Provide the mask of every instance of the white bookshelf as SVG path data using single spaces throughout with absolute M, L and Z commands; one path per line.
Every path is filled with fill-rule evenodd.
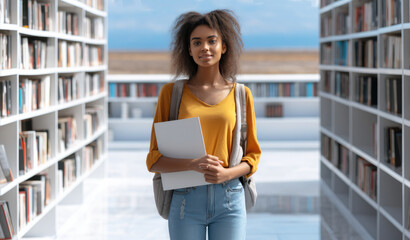
M 99 178 L 104 176 L 107 154 L 108 134 L 108 111 L 106 74 L 107 76 L 107 0 L 38 0 L 38 3 L 49 3 L 49 31 L 35 30 L 23 27 L 22 12 L 23 1 L 19 0 L 10 0 L 10 20 L 7 24 L 0 18 L 0 33 L 10 35 L 11 49 L 10 47 L 11 68 L 0 68 L 0 81 L 11 81 L 11 115 L 0 117 L 0 143 L 5 146 L 9 164 L 14 177 L 13 181 L 0 186 L 0 201 L 8 201 L 15 234 L 14 239 L 20 239 L 32 237 L 55 237 L 58 232 L 56 220 L 59 215 L 59 209 L 62 205 L 81 203 L 85 193 L 83 187 L 84 181 L 88 178 Z M 19 172 L 19 141 L 20 123 L 31 119 L 32 125 L 32 130 L 45 129 L 49 131 L 49 139 L 50 155 L 45 162 L 23 173 Z M 37 175 L 46 172 L 50 183 L 50 201 L 39 214 L 22 227 L 19 226 L 20 217 L 19 202 L 19 189 L 24 182 Z M 48 77 L 50 81 L 50 102 L 48 107 L 22 113 L 19 110 L 19 82 L 26 78 L 34 79 Z M 101 144 L 98 158 L 94 157 L 92 166 L 81 172 L 70 186 L 64 187 L 63 191 L 58 192 L 58 166 L 61 161 L 73 154 L 78 154 L 81 165 L 86 161 L 87 146 L 99 140 Z M 22 63 L 23 53 L 21 40 L 25 37 L 44 40 L 47 44 L 45 68 L 37 69 L 24 69 Z M 77 126 L 77 134 L 76 141 L 65 150 L 59 152 L 58 141 L 58 119 L 67 115 L 73 116 Z M 71 42 L 81 46 L 80 64 L 75 66 L 59 67 L 59 41 Z M 78 80 L 78 96 L 72 99 L 58 102 L 59 80 L 61 76 L 68 77 L 76 76 Z M 77 35 L 63 33 L 58 30 L 58 11 L 75 13 L 78 19 L 76 31 L 79 31 Z M 84 120 L 87 108 L 101 106 L 101 117 L 97 128 L 92 131 L 91 135 L 87 135 Z M 84 35 L 87 32 L 83 23 L 86 17 L 101 21 L 100 30 L 104 33 L 97 38 Z M 87 55 L 85 51 L 86 46 L 98 49 L 96 62 L 86 63 L 85 59 Z M 98 90 L 86 92 L 90 84 L 88 76 L 99 76 L 98 84 Z M 94 56 L 88 55 L 91 61 L 95 60 Z
M 382 5 L 388 4 L 389 0 L 321 0 L 320 17 L 323 31 L 320 38 L 320 109 L 322 149 L 321 166 L 321 178 L 324 184 L 342 204 L 346 212 L 354 219 L 358 229 L 366 231 L 365 238 L 372 239 L 410 239 L 410 188 L 409 184 L 410 175 L 408 146 L 410 142 L 409 122 L 410 116 L 409 92 L 410 46 L 409 41 L 410 5 L 409 0 L 399 0 L 395 2 L 398 10 L 396 21 L 391 24 L 381 24 L 386 20 Z M 372 2 L 377 4 L 376 24 L 365 31 L 358 31 L 360 23 L 355 20 L 357 8 L 365 4 L 370 6 Z M 376 193 L 374 197 L 358 184 L 361 178 L 357 175 L 361 172 L 358 157 L 364 159 L 366 166 L 372 167 L 377 180 L 372 183 L 371 179 L 362 180 L 368 185 L 374 184 Z M 349 173 L 344 173 L 335 163 L 339 158 L 337 152 L 337 144 L 341 144 L 348 152 Z M 388 146 L 392 141 L 388 139 L 387 134 L 393 134 L 399 150 L 394 150 L 395 154 L 401 151 L 401 164 L 394 165 L 387 159 L 390 152 Z M 336 76 L 340 73 L 348 73 L 348 97 L 337 96 L 339 86 Z M 337 33 L 337 15 L 341 12 L 347 12 L 347 30 L 343 33 Z M 397 36 L 402 38 L 394 55 L 390 55 L 392 44 L 386 44 L 387 39 L 393 39 Z M 360 44 L 368 44 L 368 53 L 360 53 Z M 401 128 L 401 134 L 392 133 L 391 127 Z M 370 80 L 366 81 L 360 79 L 376 79 L 369 85 L 373 88 L 374 94 L 368 88 Z M 369 96 L 377 98 L 377 103 L 370 103 Z M 385 62 L 389 60 L 397 60 L 397 66 Z M 396 92 L 390 88 L 390 82 L 397 85 Z M 362 90 L 364 85 L 368 91 L 365 95 Z M 370 19 L 371 6 L 366 16 Z M 397 104 L 389 105 L 390 101 L 397 101 Z M 330 150 L 325 144 L 330 140 Z M 360 63 L 363 59 L 371 64 Z M 398 109 L 389 111 L 389 106 Z M 338 228 L 328 223 L 329 228 Z M 344 43 L 346 50 L 340 51 Z M 394 98 L 388 98 L 389 94 L 393 94 Z M 330 156 L 322 155 L 330 151 Z M 369 51 L 373 46 L 375 51 Z M 360 59 L 365 54 L 366 58 Z M 371 60 L 375 60 L 373 65 Z
M 259 141 L 291 141 L 293 140 L 309 142 L 316 142 L 320 139 L 318 135 L 319 129 L 319 102 L 317 96 L 266 96 L 256 91 L 265 92 L 270 89 L 256 89 L 261 85 L 268 86 L 273 83 L 280 84 L 304 84 L 308 83 L 313 85 L 318 83 L 319 76 L 316 74 L 298 74 L 282 75 L 256 74 L 254 75 L 238 75 L 238 81 L 247 84 L 254 84 L 253 87 L 249 85 L 253 92 L 254 100 L 255 112 L 257 120 L 257 133 Z M 129 84 L 130 94 L 125 97 L 116 97 L 117 95 L 110 95 L 109 100 L 109 127 L 112 141 L 117 142 L 142 141 L 149 141 L 150 137 L 153 117 L 157 100 L 157 96 L 149 97 L 140 97 L 135 94 L 137 87 L 144 83 L 153 84 L 158 84 L 157 91 L 159 91 L 162 85 L 172 80 L 172 75 L 139 74 L 141 75 L 108 75 L 108 84 Z M 267 104 L 281 103 L 283 110 L 283 117 L 267 117 L 265 114 Z M 133 109 L 138 109 L 142 116 L 136 116 L 132 114 Z M 128 112 L 123 115 L 123 109 Z

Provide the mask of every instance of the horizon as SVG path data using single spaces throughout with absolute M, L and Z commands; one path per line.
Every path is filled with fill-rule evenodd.
M 293 47 L 295 48 L 280 48 L 260 49 L 244 49 L 242 53 L 261 53 L 268 52 L 266 53 L 277 52 L 317 52 L 320 50 L 317 48 L 299 48 Z M 108 49 L 108 52 L 125 52 L 125 53 L 129 52 L 136 53 L 134 52 L 149 53 L 168 53 L 172 52 L 170 50 L 154 49 Z

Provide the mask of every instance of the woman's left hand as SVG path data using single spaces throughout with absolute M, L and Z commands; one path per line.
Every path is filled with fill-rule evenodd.
M 214 165 L 210 164 L 202 165 L 201 163 L 201 168 L 203 168 L 204 172 L 205 181 L 210 183 L 217 184 L 231 180 L 229 168 L 225 168 L 220 164 L 216 164 Z

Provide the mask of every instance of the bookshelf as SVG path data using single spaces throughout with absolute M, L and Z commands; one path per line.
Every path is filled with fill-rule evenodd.
M 81 203 L 84 193 L 83 184 L 86 179 L 103 177 L 107 154 L 108 106 L 106 89 L 108 88 L 106 80 L 107 70 L 107 0 L 0 0 L 0 145 L 4 146 L 8 164 L 14 179 L 0 186 L 0 201 L 8 201 L 10 215 L 13 225 L 14 239 L 34 237 L 56 236 L 58 232 L 56 221 L 60 205 Z
M 254 98 L 254 103 L 258 129 L 258 139 L 262 141 L 290 141 L 319 142 L 319 136 L 319 104 L 317 94 L 318 80 L 319 76 L 315 74 L 299 75 L 238 75 L 238 81 L 247 85 L 252 91 Z M 139 74 L 141 75 L 108 75 L 109 95 L 109 122 L 110 140 L 122 146 L 125 142 L 150 141 L 151 128 L 158 94 L 162 86 L 171 80 L 172 75 Z M 297 129 L 292 131 L 289 129 Z
M 410 152 L 405 146 L 409 145 L 410 137 L 409 70 L 409 56 L 410 4 L 409 0 L 322 0 L 320 11 L 321 32 L 320 43 L 320 93 L 321 177 L 326 192 L 331 192 L 335 200 L 340 203 L 366 239 L 410 239 L 410 176 L 409 172 Z

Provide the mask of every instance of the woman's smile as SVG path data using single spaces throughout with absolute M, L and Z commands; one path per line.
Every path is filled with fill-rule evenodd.
M 211 59 L 212 59 L 213 55 L 209 54 L 202 54 L 204 55 L 200 55 L 199 58 L 204 60 Z

